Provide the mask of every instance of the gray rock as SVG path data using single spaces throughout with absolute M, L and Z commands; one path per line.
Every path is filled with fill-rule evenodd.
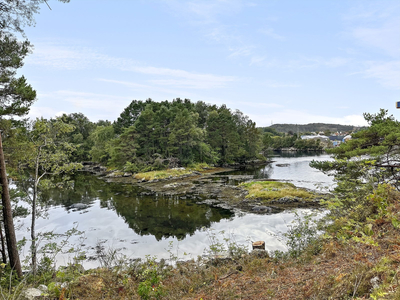
M 265 206 L 254 206 L 253 208 L 252 206 L 252 211 L 257 212 L 262 212 L 271 213 L 272 211 L 273 210 L 269 207 Z
M 73 204 L 68 208 L 73 209 L 82 210 L 87 208 L 90 207 L 86 204 L 80 203 L 76 203 L 74 204 Z
M 42 291 L 42 293 L 44 293 L 48 292 L 48 287 L 46 285 L 42 284 L 38 286 L 38 289 Z
M 33 300 L 37 298 L 35 297 L 39 297 L 41 296 L 43 292 L 40 290 L 36 288 L 29 288 L 24 291 L 23 291 L 21 295 L 22 299 L 23 300 Z

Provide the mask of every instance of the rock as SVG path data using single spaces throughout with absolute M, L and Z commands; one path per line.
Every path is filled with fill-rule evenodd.
M 129 172 L 125 172 L 123 175 L 123 177 L 129 177 L 133 175 L 133 174 Z
M 69 208 L 70 209 L 82 210 L 88 208 L 89 206 L 89 205 L 81 203 L 74 203 L 76 204 L 72 204 Z
M 281 167 L 287 167 L 291 164 L 285 163 L 287 164 L 276 164 L 276 166 Z
M 36 288 L 29 288 L 22 292 L 21 297 L 22 295 L 22 300 L 32 300 L 36 299 L 36 298 L 41 296 L 43 292 L 40 290 Z
M 252 206 L 252 211 L 255 212 L 262 212 L 271 213 L 272 211 L 273 210 L 269 207 L 265 206 L 254 206 L 253 208 Z
M 193 171 L 192 174 L 197 175 L 201 175 L 203 174 L 197 171 Z
M 105 177 L 108 178 L 118 178 L 123 177 L 123 174 L 119 171 L 115 171 L 113 172 L 112 172 L 106 175 Z
M 42 284 L 38 286 L 38 289 L 42 291 L 42 293 L 44 293 L 48 292 L 48 287 L 46 285 Z

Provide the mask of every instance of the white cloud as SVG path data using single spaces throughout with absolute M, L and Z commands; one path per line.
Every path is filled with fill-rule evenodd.
M 370 78 L 376 78 L 380 84 L 388 88 L 395 89 L 400 89 L 400 61 L 390 61 L 388 62 L 371 62 L 367 63 L 368 67 L 364 72 L 365 77 Z
M 261 64 L 265 61 L 266 57 L 264 56 L 253 56 L 251 59 L 249 66 L 254 65 L 263 65 Z
M 253 46 L 243 46 L 241 47 L 234 48 L 230 48 L 228 49 L 232 52 L 228 57 L 228 58 L 232 58 L 244 56 L 248 56 L 252 54 L 255 47 Z
M 400 19 L 396 19 L 386 22 L 378 27 L 357 27 L 352 30 L 352 35 L 359 41 L 363 44 L 367 46 L 374 47 L 383 50 L 387 54 L 394 57 L 400 57 L 400 38 L 399 33 L 400 23 Z
M 268 60 L 264 59 L 258 63 L 266 67 L 273 68 L 277 68 L 293 70 L 306 69 L 314 69 L 323 67 L 330 68 L 336 68 L 344 66 L 349 63 L 351 59 L 343 57 L 333 57 L 329 58 L 319 57 L 307 57 L 303 56 L 299 58 L 286 61 L 275 59 Z
M 273 30 L 275 29 L 269 28 L 265 29 L 260 30 L 260 32 L 267 36 L 277 40 L 283 41 L 287 39 L 283 36 L 278 34 Z
M 143 80 L 148 80 L 149 83 L 160 85 L 167 85 L 169 84 L 186 88 L 205 89 L 222 87 L 231 82 L 237 79 L 232 76 L 224 76 L 209 74 L 196 73 L 178 69 L 163 68 L 150 66 L 144 66 L 133 60 L 105 55 L 92 50 L 86 47 L 71 47 L 53 44 L 42 44 L 38 43 L 37 49 L 27 62 L 29 64 L 44 66 L 51 68 L 66 70 L 76 70 L 100 68 L 110 68 L 153 76 L 151 79 L 143 78 Z M 155 75 L 163 78 L 154 78 Z
M 301 85 L 297 83 L 290 83 L 280 82 L 272 80 L 267 80 L 265 84 L 267 87 L 274 88 L 294 88 L 301 87 Z
M 400 40 L 399 36 L 400 20 L 400 5 L 398 1 L 385 1 L 385 4 L 380 1 L 363 1 L 359 2 L 354 2 L 355 4 L 343 18 L 347 27 L 345 35 L 355 40 L 359 45 L 382 50 L 385 54 L 396 58 L 400 57 Z
M 268 102 L 261 103 L 257 102 L 236 102 L 239 104 L 244 105 L 247 107 L 253 107 L 258 109 L 263 108 L 283 108 L 284 106 L 280 104 Z
M 147 89 L 151 88 L 151 86 L 142 84 L 134 83 L 135 82 L 121 81 L 108 79 L 100 78 L 96 80 L 98 80 L 103 82 L 114 83 L 122 85 L 135 89 Z
M 130 102 L 132 100 L 126 97 L 110 95 L 64 90 L 60 90 L 46 94 L 42 94 L 38 95 L 41 107 L 34 104 L 31 108 L 31 110 L 28 116 L 32 118 L 43 116 L 49 118 L 65 113 L 73 113 L 78 111 L 84 114 L 93 121 L 96 121 L 102 119 L 110 119 L 111 116 L 113 121 Z M 57 103 L 57 106 L 52 105 L 52 108 L 42 106 L 45 103 Z M 62 110 L 58 108 L 62 106 Z

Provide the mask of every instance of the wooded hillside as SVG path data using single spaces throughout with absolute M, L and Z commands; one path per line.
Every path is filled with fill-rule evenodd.
M 274 128 L 277 132 L 287 133 L 290 131 L 294 133 L 317 132 L 323 131 L 323 132 L 327 131 L 334 132 L 343 132 L 358 131 L 361 127 L 354 126 L 350 125 L 330 124 L 326 123 L 310 123 L 308 124 L 274 124 L 268 127 L 265 127 L 261 129 L 268 128 Z

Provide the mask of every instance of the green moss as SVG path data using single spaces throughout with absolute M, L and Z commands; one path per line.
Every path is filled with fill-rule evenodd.
M 297 188 L 294 184 L 290 183 L 271 181 L 259 181 L 255 182 L 251 182 L 243 183 L 240 186 L 246 189 L 250 193 L 245 197 L 250 199 L 258 198 L 264 200 L 269 200 L 278 199 L 284 197 L 296 197 L 301 198 L 305 200 L 312 200 L 315 196 L 314 194 L 303 189 Z

